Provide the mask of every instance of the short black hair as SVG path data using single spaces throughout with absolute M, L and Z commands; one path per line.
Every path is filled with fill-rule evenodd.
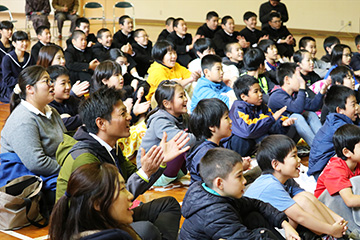
M 177 27 L 180 21 L 184 21 L 184 19 L 182 18 L 176 18 L 173 23 L 173 27 Z
M 330 113 L 336 113 L 336 108 L 338 107 L 341 109 L 345 109 L 347 100 L 350 96 L 355 96 L 355 92 L 351 89 L 345 86 L 341 85 L 334 85 L 330 87 L 330 88 L 327 92 L 326 96 L 325 97 L 324 102 Z
M 241 45 L 237 42 L 230 42 L 232 43 L 228 43 L 225 45 L 224 52 L 225 55 L 230 52 L 232 51 L 233 45 L 239 44 L 239 45 L 241 49 Z
M 264 174 L 271 174 L 275 171 L 272 166 L 272 160 L 276 160 L 283 163 L 285 158 L 296 146 L 295 142 L 289 137 L 285 135 L 278 134 L 274 134 L 266 137 L 261 141 L 258 147 L 256 158 L 259 166 Z
M 344 49 L 348 48 L 351 54 L 351 50 L 350 46 L 343 44 L 336 44 L 333 49 L 331 55 L 331 65 L 339 65 L 337 66 L 343 65 L 342 62 L 343 53 Z
M 57 78 L 60 76 L 64 75 L 69 76 L 69 72 L 64 66 L 58 65 L 52 65 L 47 68 L 47 71 L 49 74 L 52 82 L 56 82 Z
M 129 19 L 133 20 L 132 19 L 130 16 L 126 15 L 122 15 L 119 19 L 119 24 L 122 25 L 124 24 L 125 20 L 129 18 Z
M 268 48 L 271 46 L 276 46 L 275 42 L 273 40 L 269 39 L 264 39 L 260 41 L 258 45 L 258 48 L 262 50 L 265 53 L 267 53 Z
M 137 36 L 141 33 L 140 32 L 144 31 L 146 33 L 145 29 L 142 28 L 136 29 L 133 34 L 134 39 L 135 37 L 139 37 Z
M 174 17 L 170 17 L 166 19 L 165 24 L 168 26 L 170 26 L 173 22 L 175 19 Z
M 212 40 L 209 38 L 200 38 L 196 40 L 193 47 L 196 54 L 198 52 L 203 53 L 205 50 L 210 49 L 214 49 L 214 46 Z
M 13 29 L 14 27 L 13 23 L 9 21 L 5 20 L 3 21 L 1 21 L 0 24 L 0 30 L 5 29 Z
M 301 63 L 302 59 L 303 60 L 305 52 L 306 53 L 308 53 L 308 51 L 304 49 L 301 49 L 297 51 L 293 54 L 293 61 L 296 63 Z
M 233 89 L 237 98 L 237 99 L 242 101 L 241 94 L 248 96 L 248 93 L 251 87 L 252 86 L 257 83 L 259 83 L 259 81 L 252 76 L 248 75 L 249 74 L 245 74 L 241 76 L 234 82 L 233 87 Z
M 325 39 L 323 43 L 323 46 L 326 53 L 328 53 L 326 49 L 328 47 L 330 47 L 335 44 L 340 44 L 340 40 L 335 36 L 330 36 L 326 38 Z
M 40 35 L 44 32 L 43 31 L 47 29 L 48 30 L 49 30 L 51 29 L 47 26 L 41 25 L 43 26 L 39 26 L 36 30 L 36 34 L 39 35 Z
M 112 33 L 111 32 L 109 29 L 105 28 L 102 28 L 98 30 L 97 33 L 96 37 L 99 39 L 101 39 L 103 34 L 103 33 L 108 32 Z
M 115 61 L 110 60 L 106 60 L 102 62 L 96 67 L 96 68 L 93 75 L 92 74 L 91 85 L 92 91 L 95 91 L 104 85 L 103 80 L 106 79 L 106 80 L 110 79 L 113 75 L 118 75 L 122 73 L 121 70 L 121 66 Z
M 269 15 L 268 21 L 272 21 L 273 18 L 280 18 L 281 20 L 281 17 L 279 13 L 277 12 L 271 12 Z
M 104 119 L 110 122 L 112 120 L 111 115 L 113 111 L 115 105 L 121 100 L 123 96 L 123 92 L 112 87 L 103 86 L 95 92 L 91 94 L 89 98 L 85 100 L 81 105 L 80 103 L 79 111 L 80 117 L 85 125 L 89 133 L 97 134 L 99 129 L 96 124 L 96 119 L 99 117 Z
M 264 52 L 259 48 L 257 47 L 250 47 L 245 53 L 243 58 L 244 68 L 249 71 L 255 71 L 259 68 L 261 64 L 264 64 L 265 58 Z
M 212 11 L 208 12 L 206 16 L 206 20 L 210 20 L 214 17 L 220 18 L 219 17 L 219 16 L 215 11 Z
M 73 40 L 75 40 L 81 36 L 85 36 L 85 33 L 81 30 L 74 30 L 74 31 L 71 38 Z
M 211 138 L 213 134 L 209 128 L 212 127 L 220 127 L 221 118 L 225 115 L 224 114 L 229 112 L 229 110 L 225 103 L 221 100 L 217 98 L 211 98 L 205 99 L 200 100 L 191 114 L 189 122 L 189 129 L 195 136 L 198 140 L 202 140 L 206 139 Z
M 337 67 L 333 69 L 330 73 L 331 81 L 332 81 L 332 85 L 336 85 L 336 83 L 340 83 L 338 84 L 343 85 L 344 81 L 344 78 L 348 76 L 349 72 L 352 78 L 353 73 L 351 69 L 347 66 L 337 66 Z
M 205 69 L 209 69 L 210 70 L 215 64 L 216 63 L 222 63 L 222 61 L 220 57 L 216 55 L 209 54 L 209 55 L 204 56 L 201 60 L 201 66 L 203 73 Z
M 216 147 L 217 148 L 210 149 L 204 156 L 201 160 L 199 168 L 200 170 L 200 174 L 207 187 L 213 188 L 213 180 L 218 177 L 223 178 L 221 179 L 226 179 L 232 171 L 236 164 L 242 163 L 242 159 L 241 155 L 234 151 L 226 148 Z
M 12 41 L 14 42 L 18 41 L 29 40 L 28 34 L 26 32 L 22 31 L 16 31 L 12 36 Z
M 81 23 L 83 23 L 90 24 L 89 20 L 86 18 L 84 17 L 80 17 L 76 19 L 75 26 L 79 28 L 80 28 Z
M 308 43 L 308 42 L 312 41 L 316 42 L 314 38 L 310 36 L 305 36 L 301 38 L 299 42 L 299 49 L 303 48 L 307 48 L 306 47 Z
M 224 16 L 221 20 L 221 24 L 223 25 L 227 25 L 226 24 L 229 19 L 234 19 L 229 15 Z
M 175 49 L 174 45 L 170 42 L 166 40 L 159 40 L 161 41 L 157 41 L 154 46 L 151 53 L 154 60 L 156 60 L 160 62 L 162 62 L 164 57 L 165 56 L 167 52 L 174 51 L 175 51 Z
M 288 63 L 284 63 L 280 64 L 276 71 L 276 78 L 280 86 L 283 86 L 284 84 L 284 79 L 286 76 L 291 77 L 292 77 L 296 70 L 298 64 L 289 62 Z
M 355 43 L 356 47 L 358 45 L 360 45 L 360 34 L 356 36 L 355 39 Z
M 346 148 L 352 152 L 353 153 L 356 143 L 357 145 L 360 141 L 360 127 L 353 124 L 345 124 L 336 130 L 333 136 L 333 142 L 335 151 L 338 157 L 339 157 L 343 160 L 347 160 L 347 158 L 343 153 L 343 149 Z
M 254 12 L 248 11 L 244 13 L 243 18 L 244 21 L 250 19 L 252 17 L 258 18 L 257 17 L 257 16 Z

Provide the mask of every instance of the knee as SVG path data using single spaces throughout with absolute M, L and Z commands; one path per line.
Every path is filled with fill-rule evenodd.
M 171 196 L 162 198 L 159 199 L 164 201 L 163 205 L 164 207 L 163 209 L 166 211 L 170 211 L 179 213 L 180 216 L 181 214 L 181 210 L 180 205 L 177 200 L 173 197 L 169 197 Z
M 309 197 L 308 193 L 305 191 L 302 192 L 297 194 L 293 199 L 298 205 L 304 209 L 309 208 L 313 205 L 311 199 Z
M 58 21 L 65 21 L 66 20 L 66 16 L 63 14 L 60 13 L 56 15 L 57 22 Z

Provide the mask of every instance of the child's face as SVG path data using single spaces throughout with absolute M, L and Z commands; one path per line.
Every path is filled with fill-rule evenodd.
M 292 149 L 284 159 L 283 163 L 282 163 L 278 161 L 278 173 L 279 171 L 281 175 L 287 179 L 300 177 L 299 176 L 300 174 L 300 164 L 301 160 L 298 156 L 297 153 L 297 149 L 296 147 Z
M 277 17 L 273 17 L 271 21 L 268 22 L 270 26 L 274 29 L 280 29 L 282 21 L 281 20 L 281 19 Z
M 251 29 L 255 29 L 255 28 L 257 24 L 257 18 L 254 16 L 248 19 L 249 20 L 244 20 L 245 23 L 247 27 Z
M 52 65 L 58 65 L 65 66 L 65 62 L 66 64 L 63 52 L 60 49 L 55 55 L 51 64 Z
M 12 43 L 15 49 L 19 51 L 24 51 L 22 52 L 26 51 L 29 45 L 29 41 L 27 40 L 19 40 L 17 41 L 13 41 Z
M 175 65 L 177 57 L 177 55 L 176 51 L 172 50 L 170 51 L 168 51 L 164 56 L 162 63 L 166 66 L 170 68 L 173 68 Z
M 358 103 L 357 105 L 356 99 L 354 95 L 350 95 L 346 100 L 345 109 L 339 109 L 339 113 L 343 114 L 350 118 L 353 121 L 355 121 L 357 117 L 358 107 Z
M 113 39 L 111 33 L 112 32 L 106 31 L 108 32 L 103 32 L 101 38 L 98 39 L 99 43 L 106 47 L 111 47 L 111 46 Z
M 115 61 L 119 64 L 121 65 L 121 71 L 122 75 L 125 75 L 127 73 L 127 69 L 128 65 L 129 65 L 126 57 L 118 57 Z
M 41 34 L 37 36 L 40 41 L 46 44 L 50 43 L 51 39 L 51 34 L 49 29 L 44 29 L 42 33 Z
M 166 27 L 167 31 L 171 33 L 172 32 L 174 31 L 173 25 L 173 21 L 169 24 L 171 25 L 166 25 Z
M 343 51 L 342 59 L 342 63 L 347 66 L 350 64 L 352 56 L 352 54 L 349 48 L 344 48 Z
M 210 54 L 214 55 L 215 54 L 215 50 L 214 49 L 209 47 L 210 48 L 208 48 L 201 53 L 198 51 L 197 54 L 200 58 L 201 59 L 205 56 Z
M 180 22 L 179 20 L 177 26 L 174 26 L 174 29 L 176 33 L 182 36 L 184 36 L 187 32 L 187 26 L 184 20 L 180 20 Z
M 239 162 L 234 166 L 232 170 L 229 174 L 224 180 L 223 178 L 223 187 L 222 196 L 232 197 L 235 198 L 239 199 L 243 196 L 246 182 L 246 180 L 243 175 L 243 168 L 242 163 Z
M 55 93 L 54 97 L 58 102 L 62 102 L 64 100 L 69 99 L 70 96 L 71 86 L 70 80 L 68 75 L 60 75 L 56 80 L 54 83 L 54 93 Z
M 226 54 L 230 60 L 238 63 L 239 62 L 243 60 L 243 51 L 239 43 L 235 43 L 231 45 L 233 46 L 232 47 L 230 52 Z
M 102 82 L 109 87 L 115 87 L 117 89 L 122 89 L 124 84 L 124 80 L 122 75 L 118 73 L 114 73 L 109 79 L 103 79 Z
M 355 81 L 351 73 L 349 71 L 348 73 L 344 79 L 343 80 L 343 85 L 352 89 L 353 90 L 355 90 Z
M 262 97 L 263 95 L 261 91 L 260 85 L 258 83 L 254 83 L 250 88 L 248 92 L 248 95 L 242 94 L 241 96 L 242 100 L 250 104 L 252 104 L 256 106 L 260 106 L 261 105 L 263 100 Z
M 228 19 L 225 25 L 222 25 L 222 28 L 228 33 L 232 34 L 234 31 L 235 27 L 234 20 L 232 19 Z
M 90 25 L 87 23 L 82 22 L 78 28 L 78 30 L 82 30 L 85 34 L 87 36 L 88 36 L 90 28 Z
M 149 37 L 145 31 L 141 31 L 141 33 L 140 31 L 138 37 L 135 37 L 135 41 L 141 45 L 143 46 L 147 46 L 149 39 Z
M 10 39 L 13 33 L 13 29 L 1 29 L 0 32 L 2 37 L 8 39 Z
M 87 42 L 85 34 L 83 34 L 79 36 L 75 39 L 72 39 L 72 44 L 76 47 L 82 50 L 86 50 L 85 49 L 87 46 Z
M 301 68 L 297 67 L 294 74 L 293 73 L 292 77 L 288 77 L 289 79 L 289 88 L 294 92 L 298 92 L 300 87 L 300 79 L 302 78 L 300 73 L 300 69 Z
M 267 48 L 267 52 L 265 52 L 265 55 L 267 59 L 273 60 L 277 60 L 278 56 L 278 51 L 276 46 L 274 45 L 272 45 Z
M 218 26 L 218 17 L 213 17 L 209 20 L 206 20 L 207 25 L 210 29 L 215 30 Z
M 311 41 L 311 40 L 307 42 L 305 49 L 306 50 L 310 53 L 312 58 L 314 59 L 317 52 L 316 43 L 315 41 Z
M 220 62 L 216 62 L 212 67 L 211 69 L 205 69 L 204 73 L 206 78 L 213 82 L 221 82 L 223 79 L 223 75 L 224 73 L 222 69 L 222 64 Z
M 311 54 L 309 52 L 305 52 L 304 54 L 303 52 L 303 58 L 299 65 L 302 71 L 306 72 L 307 73 L 312 72 L 314 68 L 314 63 L 312 59 Z
M 174 97 L 173 98 L 170 102 L 169 107 L 167 110 L 169 113 L 176 117 L 178 117 L 182 115 L 183 114 L 187 113 L 187 97 L 186 97 L 184 89 L 180 86 L 176 86 L 175 89 Z
M 232 126 L 232 122 L 230 118 L 229 117 L 229 112 L 226 112 L 222 117 L 220 121 L 220 123 L 219 127 L 214 127 L 213 135 L 219 138 L 220 139 L 230 136 L 232 132 L 231 128 Z
M 121 30 L 122 30 L 127 33 L 130 33 L 133 29 L 133 20 L 130 18 L 126 18 L 124 21 L 123 25 L 120 24 L 120 26 Z

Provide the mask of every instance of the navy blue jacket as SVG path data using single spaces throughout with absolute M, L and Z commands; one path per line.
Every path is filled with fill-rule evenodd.
M 2 75 L 1 64 L 2 60 L 5 55 L 13 50 L 13 46 L 10 40 L 10 47 L 8 48 L 5 47 L 1 41 L 0 42 L 0 80 L 2 79 Z

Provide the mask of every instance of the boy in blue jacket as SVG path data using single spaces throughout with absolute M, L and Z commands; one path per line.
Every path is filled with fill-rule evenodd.
M 357 117 L 358 107 L 354 91 L 346 86 L 340 85 L 333 85 L 329 90 L 325 99 L 325 105 L 328 109 L 330 113 L 328 115 L 325 122 L 316 135 L 310 150 L 308 175 L 313 175 L 317 181 L 320 174 L 330 159 L 335 155 L 335 151 L 333 143 L 333 135 L 338 128 L 346 124 L 353 124 Z

